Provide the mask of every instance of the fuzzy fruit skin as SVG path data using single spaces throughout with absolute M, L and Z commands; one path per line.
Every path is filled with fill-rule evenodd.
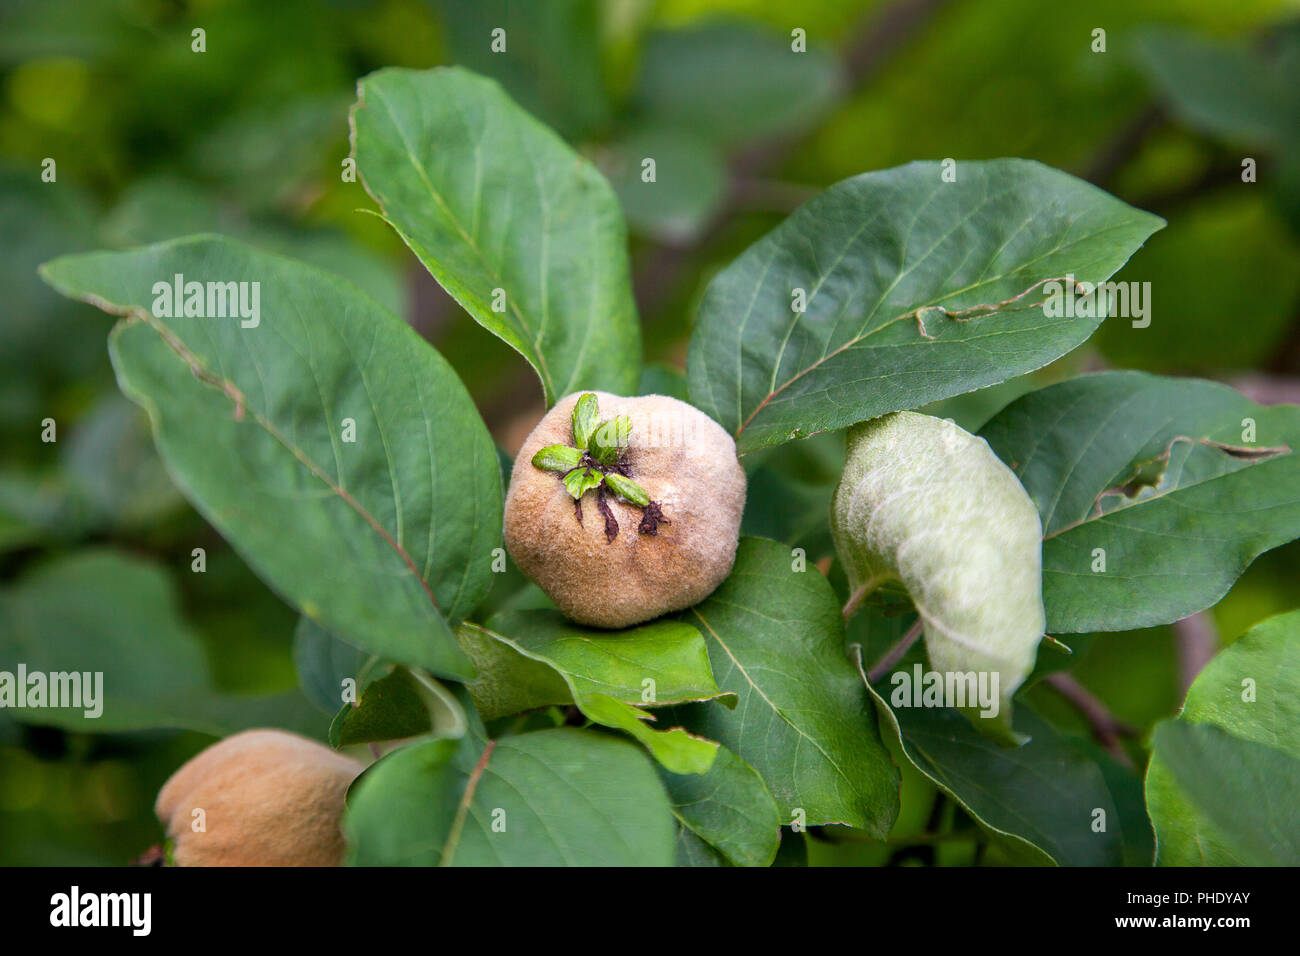
M 173 858 L 177 866 L 335 866 L 341 864 L 346 845 L 339 826 L 347 788 L 364 766 L 304 737 L 276 730 L 252 730 L 233 735 L 205 749 L 177 770 L 161 788 L 154 808 L 174 845 Z M 194 808 L 206 811 L 206 832 L 192 831 Z
M 624 458 L 631 476 L 661 508 L 669 523 L 659 525 L 656 536 L 637 532 L 644 512 L 612 497 L 608 500 L 621 529 L 614 541 L 608 541 L 593 491 L 582 498 L 583 522 L 577 522 L 573 500 L 556 474 L 533 466 L 532 457 L 539 449 L 552 444 L 572 444 L 571 415 L 581 392 L 564 396 L 527 437 L 515 460 L 505 504 L 505 544 L 520 569 L 546 592 L 566 616 L 578 623 L 607 628 L 624 628 L 694 605 L 708 596 L 728 576 L 735 558 L 747 484 L 731 436 L 710 417 L 684 402 L 660 394 L 626 398 L 596 391 L 600 421 L 627 414 L 633 425 Z

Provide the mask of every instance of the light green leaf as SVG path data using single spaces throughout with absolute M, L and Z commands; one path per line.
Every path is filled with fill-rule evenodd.
M 732 431 L 742 453 L 985 387 L 1047 364 L 1087 340 L 1102 318 L 1049 318 L 1041 307 L 1045 285 L 1052 279 L 1097 282 L 1108 278 L 1164 222 L 1064 173 L 1025 159 L 957 163 L 955 182 L 944 182 L 941 163 L 921 162 L 846 179 L 807 203 L 720 273 L 708 287 L 691 342 L 688 365 L 692 402 Z
M 591 452 L 593 457 L 603 464 L 612 464 L 617 460 L 629 443 L 631 424 L 630 416 L 622 415 L 604 422 L 591 435 Z
M 719 750 L 718 743 L 689 734 L 681 726 L 659 730 L 649 725 L 658 719 L 649 711 L 601 693 L 591 693 L 580 697 L 580 709 L 587 718 L 604 726 L 622 730 L 644 745 L 660 765 L 676 774 L 691 775 L 705 774 L 713 765 Z
M 458 68 L 426 70 L 385 69 L 362 79 L 352 115 L 354 153 L 366 187 L 392 225 L 438 281 L 475 320 L 523 354 L 540 376 L 548 405 L 577 389 L 598 389 L 629 395 L 636 384 L 641 358 L 640 331 L 629 278 L 625 228 L 615 195 L 601 175 L 548 129 L 517 106 L 496 83 Z
M 769 866 L 775 858 L 781 839 L 781 820 L 777 806 L 758 773 L 748 764 L 725 748 L 720 748 L 713 766 L 703 775 L 682 775 L 661 770 L 660 774 L 673 805 L 673 812 L 683 826 L 724 855 L 729 862 L 739 866 Z
M 695 628 L 679 621 L 663 620 L 615 633 L 576 626 L 553 611 L 515 611 L 495 615 L 486 627 L 466 626 L 472 644 L 492 639 L 499 647 L 470 650 L 476 662 L 483 658 L 490 678 L 468 686 L 486 720 L 522 709 L 573 702 L 592 721 L 627 732 L 645 745 L 662 764 L 676 773 L 703 774 L 712 765 L 719 746 L 674 726 L 658 731 L 648 722 L 658 720 L 653 712 L 641 709 L 716 698 L 723 695 L 713 678 L 703 639 Z M 562 699 L 553 684 L 534 672 L 534 665 L 546 665 L 562 678 L 569 692 Z M 501 660 L 501 646 L 520 661 Z M 500 688 L 502 683 L 531 690 Z
M 845 651 L 843 618 L 832 588 L 815 568 L 797 570 L 788 548 L 764 539 L 742 538 L 731 576 L 705 601 L 681 617 L 703 632 L 719 687 L 740 697 L 734 711 L 713 705 L 684 708 L 681 717 L 687 729 L 715 740 L 754 767 L 775 799 L 783 821 L 789 822 L 801 808 L 808 824 L 846 823 L 882 838 L 888 833 L 898 809 L 898 773 L 878 735 L 875 712 Z
M 563 480 L 566 488 L 575 500 L 580 499 L 585 493 L 598 487 L 602 484 L 603 478 L 602 473 L 591 468 L 582 468 L 573 471 L 565 475 Z
M 77 552 L 41 565 L 0 591 L 0 671 L 12 675 L 13 687 L 0 678 L 0 698 L 16 692 L 19 665 L 30 676 L 57 674 L 76 674 L 83 707 L 18 706 L 17 698 L 5 702 L 4 712 L 17 721 L 92 733 L 155 729 L 188 729 L 219 736 L 255 727 L 277 727 L 320 738 L 326 725 L 322 715 L 297 691 L 265 697 L 242 697 L 217 691 L 202 641 L 183 620 L 174 583 L 162 568 L 136 557 L 99 549 Z
M 1269 865 L 1294 866 L 1300 864 L 1300 808 L 1293 796 L 1300 791 L 1300 610 L 1267 619 L 1219 653 L 1193 682 L 1179 719 L 1160 723 L 1154 733 L 1146 783 L 1147 806 L 1156 830 L 1158 865 Z
M 539 468 L 564 473 L 576 468 L 582 459 L 582 453 L 578 449 L 558 444 L 544 447 L 535 454 L 532 459 L 532 464 Z
M 66 257 L 45 265 L 42 275 L 60 291 L 125 317 L 109 340 L 121 388 L 149 412 L 160 451 L 178 485 L 260 576 L 303 612 L 354 646 L 462 679 L 472 672 L 448 625 L 467 614 L 490 589 L 492 553 L 501 536 L 501 479 L 494 445 L 467 392 L 449 365 L 406 324 L 345 282 L 319 270 L 217 237 L 195 237 L 128 252 Z M 170 286 L 176 274 L 187 282 L 258 283 L 261 309 L 255 326 L 235 318 L 154 317 L 155 282 Z
M 635 505 L 642 507 L 648 505 L 650 500 L 647 493 L 635 482 L 615 473 L 611 473 L 604 476 L 605 483 L 615 494 Z
M 563 728 L 522 734 L 487 743 L 474 734 L 455 741 L 435 740 L 404 747 L 378 761 L 352 786 L 344 825 L 351 849 L 350 862 L 361 865 L 549 866 L 670 866 L 675 855 L 675 827 L 669 803 L 649 761 L 632 744 L 590 731 Z
M 1300 535 L 1300 456 L 1286 450 L 1300 446 L 1300 410 L 1293 406 L 1260 407 L 1223 385 L 1197 380 L 1162 378 L 1135 372 L 1111 372 L 1077 378 L 1023 396 L 994 417 L 980 432 L 996 453 L 1011 467 L 1039 509 L 1043 528 L 1043 582 L 1048 631 L 1055 633 L 1123 630 L 1165 624 L 1216 604 L 1255 557 Z
M 589 449 L 590 439 L 598 423 L 598 397 L 592 393 L 586 393 L 581 396 L 575 404 L 572 415 L 572 428 L 573 440 L 578 449 L 585 450 Z
M 941 674 L 968 674 L 998 692 L 997 706 L 988 708 L 970 699 L 960 707 L 980 731 L 1011 745 L 1021 742 L 1011 730 L 1011 698 L 1032 669 L 1045 622 L 1041 593 L 1041 528 L 1035 507 L 1013 474 L 983 441 L 944 419 L 902 411 L 857 426 L 849 432 L 847 462 L 830 511 L 832 534 L 852 592 L 848 607 L 855 610 L 866 596 L 890 580 L 901 582 L 921 616 L 930 667 Z

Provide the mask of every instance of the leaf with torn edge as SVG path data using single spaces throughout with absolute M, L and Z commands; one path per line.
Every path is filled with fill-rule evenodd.
M 1024 395 L 995 416 L 979 433 L 1016 474 L 1038 509 L 1043 527 L 1043 584 L 1048 630 L 1056 634 L 1134 629 L 1169 623 L 1216 604 L 1258 554 L 1300 537 L 1300 454 L 1300 407 L 1257 405 L 1224 385 L 1198 380 L 1165 378 L 1137 372 L 1108 372 L 1077 378 Z
M 1097 292 L 1093 317 L 1050 318 L 1042 307 L 1045 287 L 1054 280 L 1096 283 L 1109 278 L 1164 223 L 1067 174 L 1025 159 L 956 163 L 954 181 L 946 181 L 943 163 L 919 162 L 845 179 L 809 201 L 717 275 L 706 290 L 688 356 L 691 401 L 732 432 L 742 453 L 975 390 L 1046 365 L 1086 341 L 1110 309 L 1106 294 Z
M 969 716 L 977 728 L 1009 745 L 1021 742 L 1011 730 L 1011 699 L 1032 668 L 1045 623 L 1041 592 L 1041 530 L 1036 508 L 1010 469 L 996 457 L 985 442 L 948 421 L 910 412 L 898 412 L 858 425 L 849 432 L 847 462 L 832 505 L 831 526 L 837 552 L 849 578 L 851 611 L 872 591 L 889 581 L 901 581 L 922 619 L 929 666 L 942 675 L 972 675 L 976 681 L 953 681 L 964 700 L 948 702 Z M 985 709 L 968 696 L 981 681 L 997 678 L 998 704 Z

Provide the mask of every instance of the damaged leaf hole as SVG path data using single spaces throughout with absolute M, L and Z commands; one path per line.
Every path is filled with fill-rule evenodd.
M 583 523 L 582 499 L 588 491 L 596 490 L 596 508 L 603 519 L 607 543 L 613 543 L 621 528 L 608 501 L 611 496 L 643 511 L 637 531 L 642 534 L 656 536 L 659 524 L 671 524 L 659 503 L 651 500 L 645 490 L 633 480 L 626 456 L 631 430 L 631 419 L 624 414 L 598 424 L 598 401 L 595 394 L 585 393 L 575 404 L 572 416 L 572 446 L 552 445 L 540 449 L 532 458 L 532 464 L 539 469 L 555 472 L 574 501 L 575 517 L 579 524 Z

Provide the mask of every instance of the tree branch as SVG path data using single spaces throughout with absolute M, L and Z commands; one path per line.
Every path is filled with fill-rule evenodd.
M 1106 705 L 1071 675 L 1062 671 L 1044 677 L 1044 682 L 1055 690 L 1079 712 L 1089 724 L 1094 738 L 1124 765 L 1132 769 L 1133 763 L 1119 741 L 1123 737 L 1136 737 L 1136 729 L 1119 721 L 1111 714 Z
M 868 682 L 873 685 L 888 675 L 921 635 L 923 626 L 920 617 L 905 634 L 902 639 L 886 652 L 881 658 L 870 670 L 867 675 Z

